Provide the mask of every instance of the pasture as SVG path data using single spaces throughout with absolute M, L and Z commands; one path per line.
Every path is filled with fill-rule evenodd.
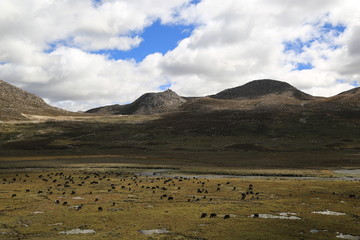
M 189 175 L 180 171 L 155 170 L 150 168 L 124 167 L 87 167 L 81 166 L 68 168 L 22 169 L 3 169 L 0 173 L 0 239 L 12 240 L 19 239 L 186 239 L 334 239 L 341 237 L 355 237 L 360 235 L 360 186 L 359 181 L 321 179 L 322 172 L 318 171 L 320 178 L 314 179 L 271 177 L 258 178 L 254 177 L 231 177 L 210 175 L 206 178 Z

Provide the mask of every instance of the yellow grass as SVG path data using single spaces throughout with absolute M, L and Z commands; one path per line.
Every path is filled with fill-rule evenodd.
M 157 176 L 134 176 L 135 172 L 148 171 L 144 169 L 119 168 L 83 168 L 79 169 L 49 169 L 38 172 L 27 170 L 16 173 L 2 172 L 0 176 L 0 239 L 176 239 L 335 239 L 336 232 L 354 235 L 359 235 L 360 199 L 350 199 L 349 195 L 354 194 L 358 196 L 360 189 L 359 183 L 354 181 L 298 180 L 275 178 L 262 179 L 240 178 L 183 179 Z M 283 212 L 294 212 L 301 220 L 249 218 L 254 213 L 277 215 Z M 95 234 L 64 235 L 59 233 L 74 229 L 93 229 Z M 169 233 L 145 235 L 138 231 L 151 229 L 167 229 Z M 343 216 L 330 216 L 311 213 L 326 210 L 347 213 Z M 249 194 L 241 201 L 241 193 L 249 191 L 249 184 L 253 185 L 253 194 Z M 200 218 L 202 213 L 215 213 L 219 216 L 215 218 Z M 159 199 L 163 194 L 171 195 L 175 200 Z M 326 232 L 310 233 L 311 229 L 327 230 Z M 83 208 L 77 212 L 74 207 L 83 203 Z M 209 193 L 199 193 L 198 189 L 206 189 Z M 225 214 L 231 214 L 230 219 L 222 219 Z M 53 204 L 55 200 L 60 200 L 60 205 Z M 69 202 L 67 206 L 61 205 L 65 201 Z M 97 211 L 101 205 L 104 211 Z M 89 184 L 96 180 L 99 184 Z M 67 181 L 70 187 L 64 187 Z M 111 189 L 111 183 L 115 188 Z

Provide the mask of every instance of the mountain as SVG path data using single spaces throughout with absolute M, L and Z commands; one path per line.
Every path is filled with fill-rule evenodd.
M 360 87 L 358 87 L 341 93 L 335 96 L 329 98 L 329 101 L 333 102 L 337 102 L 337 103 L 342 105 L 343 106 L 347 106 L 360 107 Z
M 113 105 L 96 108 L 88 110 L 87 113 L 107 114 L 114 115 L 121 114 L 125 115 L 140 114 L 148 115 L 173 111 L 197 111 L 206 112 L 218 110 L 240 110 L 262 109 L 266 108 L 271 109 L 297 108 L 303 105 L 304 101 L 312 100 L 316 100 L 317 98 L 303 92 L 285 82 L 273 80 L 264 79 L 253 81 L 241 86 L 225 90 L 213 95 L 205 97 L 199 97 L 187 98 L 179 96 L 174 92 L 170 90 L 158 93 L 147 93 L 143 95 L 131 104 L 123 105 Z
M 182 108 L 186 111 L 198 111 L 207 112 L 217 110 L 275 110 L 285 110 L 297 111 L 303 108 L 303 106 L 316 101 L 320 98 L 314 97 L 299 90 L 287 83 L 274 80 L 262 79 L 264 80 L 256 80 L 241 86 L 224 90 L 214 95 L 211 95 L 207 97 L 194 99 L 184 104 Z
M 254 99 L 263 97 L 267 95 L 283 95 L 294 98 L 300 100 L 310 100 L 314 99 L 314 97 L 299 90 L 287 83 L 279 81 L 267 79 L 257 80 L 253 81 L 241 86 L 233 88 L 227 89 L 209 97 L 220 99 Z
M 85 111 L 85 113 L 89 113 L 107 115 L 121 115 L 125 114 L 125 109 L 127 105 L 123 105 L 115 104 L 114 105 L 110 105 L 94 108 L 93 108 L 89 110 Z
M 51 106 L 45 103 L 45 101 L 39 97 L 14 86 L 4 81 L 0 80 L 0 120 L 15 120 L 26 119 L 22 114 L 40 115 L 47 115 L 45 116 L 54 115 L 65 115 L 69 113 L 69 112 Z
M 312 106 L 316 111 L 321 112 L 330 112 L 335 113 L 341 117 L 354 118 L 360 118 L 360 88 L 358 87 L 341 93 L 337 95 L 330 97 L 321 99 L 321 101 L 313 102 Z
M 148 93 L 144 94 L 132 103 L 124 105 L 113 105 L 96 108 L 86 111 L 87 113 L 110 114 L 135 115 L 149 115 L 178 110 L 181 105 L 187 101 L 185 98 L 179 96 L 174 92 L 169 89 L 163 92 L 155 93 Z
M 285 82 L 267 79 L 252 81 L 241 86 L 224 90 L 216 94 L 204 97 L 182 97 L 170 90 L 157 93 L 146 93 L 132 103 L 124 105 L 114 105 L 101 107 L 88 110 L 87 113 L 93 113 L 109 115 L 127 115 L 140 114 L 147 115 L 177 111 L 182 112 L 195 112 L 230 111 L 235 111 L 244 110 L 249 111 L 253 110 L 264 111 L 282 111 L 301 112 L 305 111 L 335 112 L 344 112 L 351 111 L 352 113 L 360 109 L 360 88 L 356 88 L 339 94 L 330 98 L 316 97 L 305 93 Z

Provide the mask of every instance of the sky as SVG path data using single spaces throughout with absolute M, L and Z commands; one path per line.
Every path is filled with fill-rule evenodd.
M 318 96 L 331 96 L 360 85 L 360 8 L 358 0 L 222 0 L 54 0 L 0 0 L 0 79 L 42 97 L 51 105 L 74 111 L 87 110 L 94 107 L 113 104 L 125 104 L 133 101 L 144 93 L 162 91 L 169 88 L 183 96 L 205 96 L 258 79 L 274 79 L 287 82 L 307 93 Z

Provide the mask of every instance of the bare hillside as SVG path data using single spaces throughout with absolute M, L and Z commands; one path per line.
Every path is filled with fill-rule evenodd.
M 65 115 L 70 113 L 68 112 L 51 106 L 45 103 L 43 99 L 35 95 L 25 91 L 10 84 L 4 81 L 0 80 L 0 120 L 13 120 L 26 119 L 22 114 L 45 115 Z

